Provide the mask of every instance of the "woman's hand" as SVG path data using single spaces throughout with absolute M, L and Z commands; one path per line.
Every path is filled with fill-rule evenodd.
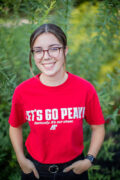
M 76 174 L 80 174 L 83 173 L 83 172 L 88 170 L 92 165 L 90 161 L 87 159 L 83 159 L 85 160 L 80 160 L 75 162 L 71 165 L 67 167 L 62 171 L 65 172 L 69 172 L 70 170 L 74 170 L 72 171 Z
M 35 176 L 35 177 L 39 179 L 39 175 L 33 163 L 31 162 L 33 161 L 31 161 L 25 157 L 23 149 L 23 140 L 22 129 L 22 125 L 16 128 L 11 126 L 10 125 L 9 132 L 10 138 L 14 149 L 16 154 L 17 159 L 20 166 L 24 173 L 27 173 L 25 174 L 33 172 Z
M 19 160 L 19 164 L 23 172 L 26 174 L 33 172 L 35 177 L 38 179 L 39 179 L 39 175 L 37 170 L 34 164 L 33 163 L 33 162 L 26 158 L 22 158 L 24 159 Z

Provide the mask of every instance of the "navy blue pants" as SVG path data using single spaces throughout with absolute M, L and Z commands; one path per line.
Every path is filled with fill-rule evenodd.
M 88 173 L 86 170 L 84 173 L 80 174 L 75 174 L 72 170 L 68 172 L 64 173 L 63 174 L 63 169 L 68 166 L 72 164 L 73 162 L 84 159 L 84 155 L 82 154 L 76 158 L 66 163 L 56 164 L 52 165 L 48 164 L 42 164 L 37 161 L 34 159 L 33 159 L 28 153 L 27 158 L 31 160 L 34 164 L 35 165 L 40 177 L 39 179 L 42 180 L 88 180 Z M 36 179 L 33 172 L 32 172 L 28 174 L 26 174 L 23 172 L 22 171 L 21 180 L 37 180 L 37 177 Z

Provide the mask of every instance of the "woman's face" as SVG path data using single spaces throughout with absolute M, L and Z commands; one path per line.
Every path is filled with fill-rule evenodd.
M 44 33 L 40 35 L 36 38 L 36 39 L 33 46 L 34 57 L 35 63 L 39 70 L 44 74 L 48 76 L 54 76 L 62 71 L 64 72 L 65 71 L 64 69 L 65 57 L 67 53 L 67 48 L 65 49 L 64 50 L 63 46 L 56 37 L 51 33 Z M 41 51 L 44 50 L 49 50 L 49 52 L 47 51 Z

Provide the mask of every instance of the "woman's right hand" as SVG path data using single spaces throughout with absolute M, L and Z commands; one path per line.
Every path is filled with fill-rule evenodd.
M 32 161 L 26 158 L 21 159 L 19 160 L 19 164 L 23 172 L 26 174 L 33 172 L 35 177 L 38 179 L 39 179 L 39 175 L 37 170 L 35 166 Z
M 9 131 L 10 138 L 14 149 L 16 154 L 17 159 L 20 166 L 24 173 L 27 174 L 33 172 L 35 177 L 39 179 L 39 175 L 35 166 L 32 161 L 31 161 L 25 157 L 23 147 L 23 140 L 22 129 L 22 125 L 20 126 L 15 128 L 15 127 L 10 126 Z

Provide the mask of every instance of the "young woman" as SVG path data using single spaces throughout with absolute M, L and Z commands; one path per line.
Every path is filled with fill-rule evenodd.
M 105 133 L 104 126 L 104 119 L 97 94 L 92 84 L 84 79 L 65 70 L 66 57 L 68 50 L 66 37 L 61 28 L 53 24 L 43 24 L 32 33 L 30 40 L 30 57 L 29 57 L 31 69 L 32 72 L 31 56 L 33 55 L 35 63 L 38 68 L 41 72 L 17 86 L 13 95 L 11 111 L 9 119 L 10 128 L 9 131 L 11 141 L 17 157 L 17 159 L 22 171 L 22 180 L 33 180 L 37 179 L 46 180 L 66 180 L 81 179 L 88 180 L 88 176 L 87 171 L 93 164 L 103 142 Z M 84 157 L 83 152 L 84 147 L 83 142 L 83 119 L 85 118 L 92 130 L 90 141 L 90 146 L 88 150 L 88 154 Z M 28 153 L 26 157 L 24 154 L 22 130 L 22 125 L 28 121 L 30 128 L 30 132 L 25 143 Z

